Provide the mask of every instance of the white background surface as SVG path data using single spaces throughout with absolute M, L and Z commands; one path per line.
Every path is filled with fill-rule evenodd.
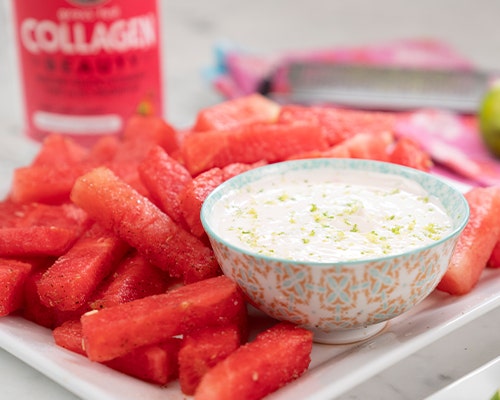
M 429 400 L 446 400 L 450 399 L 457 400 L 465 400 L 481 398 L 488 399 L 492 398 L 492 394 L 499 390 L 498 385 L 498 378 L 500 375 L 500 358 L 497 358 L 477 369 L 450 385 L 434 394 Z
M 264 53 L 284 50 L 378 43 L 395 39 L 422 37 L 438 38 L 447 42 L 481 68 L 500 70 L 500 2 L 491 0 L 423 0 L 419 1 L 389 0 L 311 0 L 305 1 L 283 0 L 253 0 L 245 2 L 226 0 L 195 1 L 190 0 L 169 0 L 162 3 L 162 11 L 166 105 L 165 114 L 173 125 L 190 123 L 198 109 L 221 100 L 201 77 L 201 70 L 213 63 L 213 45 L 219 41 L 228 40 L 247 49 Z M 422 399 L 500 354 L 498 327 L 500 323 L 500 310 L 495 310 L 400 362 L 338 398 L 343 399 L 380 399 L 389 400 Z M 17 154 L 29 160 L 33 147 L 19 148 L 15 137 L 22 135 L 22 111 L 10 7 L 10 0 L 0 0 L 0 149 L 0 173 L 10 165 L 9 154 Z M 73 395 L 4 351 L 0 351 L 0 396 L 2 400 L 49 399 L 53 400 L 74 399 Z

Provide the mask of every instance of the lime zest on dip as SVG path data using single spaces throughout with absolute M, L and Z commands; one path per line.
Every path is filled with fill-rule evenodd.
M 216 212 L 220 216 L 217 229 L 228 242 L 238 247 L 264 255 L 297 261 L 318 262 L 331 262 L 359 260 L 401 253 L 439 240 L 453 229 L 453 223 L 441 204 L 418 184 L 401 176 L 362 171 L 342 171 L 334 172 L 320 169 L 313 177 L 303 171 L 288 171 L 278 179 L 264 178 L 250 184 L 243 189 L 230 191 L 216 206 L 222 208 Z

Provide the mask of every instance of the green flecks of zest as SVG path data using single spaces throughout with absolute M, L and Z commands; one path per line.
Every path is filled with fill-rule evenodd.
M 404 228 L 400 225 L 396 225 L 398 226 L 395 226 L 391 228 L 391 232 L 396 235 L 402 234 L 401 233 L 401 229 Z
M 337 242 L 342 241 L 346 238 L 346 233 L 343 231 L 338 231 L 336 235 L 336 239 L 335 239 Z
M 434 240 L 439 240 L 441 237 L 442 229 L 435 224 L 433 223 L 429 223 L 424 227 L 424 231 L 426 232 L 428 237 Z
M 278 199 L 279 201 L 284 202 L 290 199 L 290 198 L 289 194 L 285 193 L 284 193 L 282 194 L 278 197 Z
M 383 251 L 382 249 L 383 254 L 391 254 L 392 252 L 392 248 L 390 244 L 387 243 L 383 245 Z
M 346 214 L 351 215 L 353 215 L 359 212 L 360 208 L 360 204 L 358 203 L 350 203 L 347 205 L 348 207 L 347 211 L 346 209 Z
M 435 234 L 438 233 L 438 230 L 435 224 L 433 223 L 429 223 L 424 227 L 425 231 L 426 231 L 431 234 Z
M 376 231 L 372 231 L 368 233 L 367 236 L 366 235 L 368 241 L 372 243 L 377 244 L 381 241 L 380 240 L 378 233 Z

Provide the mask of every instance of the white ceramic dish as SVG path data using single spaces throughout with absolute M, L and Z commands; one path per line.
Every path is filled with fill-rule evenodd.
M 500 356 L 489 362 L 468 374 L 429 397 L 425 400 L 468 400 L 472 399 L 481 400 L 490 400 L 496 391 L 500 389 Z
M 487 270 L 472 293 L 462 297 L 455 298 L 439 292 L 435 292 L 412 310 L 390 321 L 383 331 L 371 339 L 354 344 L 332 345 L 314 345 L 310 369 L 301 378 L 270 396 L 271 400 L 332 399 L 366 380 L 411 354 L 500 305 L 500 282 L 497 271 Z M 54 343 L 50 331 L 17 317 L 0 317 L 0 346 L 84 400 L 136 400 L 140 398 L 151 400 L 177 400 L 186 399 L 176 382 L 165 388 L 160 388 L 126 376 L 101 365 L 92 363 L 83 357 L 58 347 Z M 0 194 L 4 194 L 14 166 L 27 164 L 34 153 L 34 148 L 16 139 L 8 145 L 0 147 L 0 177 L 5 183 Z

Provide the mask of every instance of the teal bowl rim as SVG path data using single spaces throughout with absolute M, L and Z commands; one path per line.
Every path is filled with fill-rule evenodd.
M 382 262 L 399 257 L 408 257 L 416 253 L 438 246 L 460 234 L 466 226 L 470 216 L 470 209 L 466 199 L 460 191 L 439 177 L 423 171 L 397 164 L 387 162 L 363 159 L 339 158 L 314 158 L 286 161 L 269 164 L 249 170 L 231 178 L 220 185 L 211 192 L 204 201 L 201 208 L 200 216 L 202 224 L 210 240 L 214 240 L 235 251 L 264 261 L 286 263 L 294 265 L 311 265 L 328 267 L 342 265 L 342 266 L 357 265 L 372 262 Z M 464 215 L 457 218 L 458 222 L 454 220 L 455 228 L 444 237 L 434 242 L 406 251 L 378 257 L 341 261 L 318 261 L 296 260 L 259 254 L 233 244 L 227 241 L 213 230 L 209 221 L 209 216 L 212 206 L 228 191 L 240 188 L 270 174 L 280 174 L 287 171 L 293 170 L 316 169 L 330 167 L 337 169 L 361 170 L 398 175 L 417 182 L 427 190 L 430 183 L 439 185 L 451 195 L 456 196 L 459 203 L 464 209 Z

